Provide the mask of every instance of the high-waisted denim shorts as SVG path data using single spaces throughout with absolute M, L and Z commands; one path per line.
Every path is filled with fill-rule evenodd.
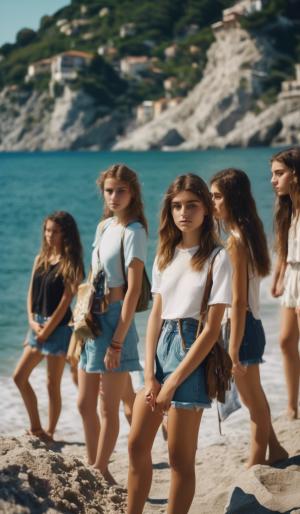
M 95 315 L 101 330 L 101 334 L 94 340 L 88 339 L 83 348 L 80 358 L 79 367 L 88 373 L 102 373 L 107 372 L 104 363 L 104 359 L 108 346 L 111 344 L 115 330 L 119 321 L 123 302 L 119 301 L 110 304 L 107 311 L 99 315 Z M 137 346 L 138 342 L 138 336 L 135 325 L 133 320 L 130 326 L 122 346 L 120 366 L 114 370 L 114 372 L 133 371 L 137 371 L 142 369 L 140 364 Z
M 251 311 L 247 311 L 246 318 L 245 331 L 240 348 L 239 355 L 240 362 L 245 365 L 258 364 L 263 362 L 263 359 L 262 359 L 265 347 L 266 340 L 265 339 L 265 335 L 262 323 L 260 319 L 255 319 Z
M 195 340 L 198 323 L 198 321 L 192 318 L 186 318 L 181 321 L 182 329 L 182 334 L 186 344 L 186 348 L 184 348 L 180 333 L 178 320 L 164 320 L 164 321 L 157 347 L 156 358 L 156 378 L 162 385 L 168 377 L 179 365 L 191 347 Z M 171 403 L 175 408 L 192 409 L 197 409 L 208 408 L 212 405 L 207 393 L 205 378 L 205 364 L 201 363 L 186 379 L 176 390 Z
M 36 336 L 35 332 L 30 328 L 26 337 L 26 341 L 32 348 L 36 348 L 44 355 L 55 355 L 53 356 L 63 355 L 67 353 L 70 340 L 72 333 L 72 328 L 68 325 L 59 325 L 50 335 L 44 343 L 40 343 L 36 340 Z M 45 324 L 49 318 L 35 313 L 34 317 L 35 321 L 41 324 Z

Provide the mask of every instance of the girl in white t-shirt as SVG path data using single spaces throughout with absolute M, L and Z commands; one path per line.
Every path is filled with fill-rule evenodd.
M 195 460 L 200 422 L 204 408 L 210 407 L 211 402 L 207 394 L 204 374 L 205 368 L 204 360 L 218 337 L 225 306 L 231 302 L 231 268 L 225 249 L 219 248 L 212 215 L 213 206 L 208 188 L 201 178 L 192 174 L 178 176 L 170 186 L 164 198 L 160 221 L 158 250 L 153 269 L 153 284 L 154 302 L 147 326 L 145 368 L 145 387 L 136 398 L 129 441 L 128 514 L 141 514 L 151 486 L 152 473 L 151 450 L 155 436 L 164 415 L 168 411 L 168 443 L 171 472 L 171 483 L 168 501 L 168 514 L 187 513 L 193 499 L 195 488 Z M 201 334 L 196 339 L 196 333 L 209 263 L 214 253 L 217 253 L 213 265 L 213 284 L 208 303 L 209 309 L 207 321 Z
M 101 313 L 94 302 L 92 309 L 100 329 L 100 335 L 93 339 L 87 340 L 81 353 L 78 374 L 79 390 L 78 407 L 82 416 L 88 455 L 88 462 L 98 469 L 109 483 L 115 483 L 108 467 L 110 457 L 115 447 L 119 431 L 119 409 L 120 401 L 128 391 L 129 371 L 141 370 L 137 346 L 138 337 L 134 322 L 134 316 L 141 289 L 144 266 L 146 257 L 147 235 L 147 223 L 144 215 L 140 187 L 136 173 L 123 164 L 115 164 L 102 173 L 97 182 L 104 197 L 104 221 L 97 227 L 92 254 L 92 276 L 96 277 L 99 270 L 104 269 L 106 281 L 108 307 L 106 311 Z M 121 257 L 121 242 L 123 238 L 124 270 Z M 98 415 L 98 399 L 100 399 L 100 419 Z
M 299 384 L 300 366 L 299 344 L 300 322 L 300 147 L 295 147 L 280 152 L 274 155 L 271 160 L 272 184 L 277 196 L 276 202 L 275 223 L 277 262 L 273 278 L 271 291 L 274 298 L 282 295 L 282 309 L 280 339 L 288 397 L 287 414 L 289 419 L 298 419 Z
M 260 381 L 259 365 L 262 361 L 265 345 L 265 336 L 259 313 L 259 294 L 260 280 L 269 273 L 270 265 L 266 238 L 264 232 L 262 223 L 257 213 L 255 202 L 251 192 L 251 185 L 248 177 L 245 172 L 235 169 L 228 169 L 218 172 L 211 180 L 211 191 L 214 204 L 214 212 L 216 219 L 222 223 L 228 235 L 227 246 L 233 270 L 232 283 L 232 306 L 230 310 L 230 326 L 229 351 L 233 364 L 233 373 L 238 390 L 244 405 L 249 409 L 251 430 L 250 453 L 246 467 L 250 467 L 256 464 L 262 464 L 271 463 L 288 457 L 287 452 L 280 446 L 272 426 L 269 406 Z M 267 447 L 269 451 L 268 461 L 266 461 Z

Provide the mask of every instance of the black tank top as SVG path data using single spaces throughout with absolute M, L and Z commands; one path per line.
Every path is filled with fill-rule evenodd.
M 51 316 L 59 304 L 63 295 L 65 287 L 62 276 L 57 274 L 57 268 L 59 263 L 53 265 L 49 265 L 48 269 L 41 268 L 37 269 L 34 273 L 32 285 L 32 312 L 47 317 Z M 63 318 L 58 325 L 63 325 L 68 324 L 71 318 L 72 314 L 70 307 L 69 306 Z

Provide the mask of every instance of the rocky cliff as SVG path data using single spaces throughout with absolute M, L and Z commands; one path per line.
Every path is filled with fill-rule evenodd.
M 115 140 L 124 123 L 123 119 L 115 113 L 104 115 L 91 97 L 80 91 L 72 91 L 69 87 L 65 86 L 60 97 L 51 98 L 47 92 L 40 93 L 36 92 L 28 93 L 6 88 L 0 94 L 0 110 L 1 114 L 0 131 L 0 151 L 18 151 L 57 150 L 99 150 L 110 147 Z
M 267 40 L 253 38 L 243 29 L 237 27 L 221 31 L 208 51 L 208 61 L 201 81 L 180 105 L 164 112 L 159 118 L 129 133 L 115 145 L 114 149 L 146 150 L 155 148 L 189 150 L 197 148 L 283 144 L 295 144 L 300 142 L 300 96 L 295 100 L 279 99 L 268 108 L 260 99 L 264 83 L 276 54 Z
M 116 150 L 180 149 L 185 150 L 213 147 L 300 144 L 300 95 L 292 99 L 283 99 L 279 97 L 270 107 L 261 100 L 264 84 L 276 53 L 267 39 L 254 38 L 239 26 L 218 32 L 216 39 L 208 51 L 208 60 L 202 79 L 181 104 L 166 111 L 153 121 L 139 128 L 133 128 L 132 120 L 126 119 L 115 112 L 104 114 L 103 108 L 96 105 L 94 100 L 82 91 L 74 91 L 65 85 L 60 95 L 53 98 L 46 92 L 27 92 L 6 88 L 0 94 L 0 151 L 71 150 L 98 150 L 112 148 Z M 120 136 L 127 125 L 127 134 Z

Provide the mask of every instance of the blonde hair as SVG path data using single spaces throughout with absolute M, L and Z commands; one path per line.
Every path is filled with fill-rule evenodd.
M 163 204 L 161 212 L 159 230 L 159 238 L 157 256 L 157 264 L 160 271 L 166 268 L 173 258 L 176 247 L 182 239 L 182 234 L 175 224 L 173 219 L 172 210 L 172 199 L 179 193 L 183 191 L 189 191 L 196 195 L 203 204 L 206 210 L 206 214 L 202 225 L 199 229 L 199 248 L 192 258 L 191 261 L 192 268 L 197 271 L 200 271 L 213 250 L 219 243 L 215 230 L 213 218 L 213 206 L 211 196 L 206 183 L 197 175 L 190 173 L 178 177 L 171 183 L 164 197 Z
M 102 172 L 96 182 L 103 194 L 104 190 L 104 184 L 106 179 L 112 178 L 124 183 L 128 184 L 131 194 L 131 200 L 126 210 L 126 217 L 128 220 L 135 220 L 141 223 L 148 233 L 148 227 L 144 212 L 141 190 L 137 175 L 135 172 L 123 164 L 114 164 L 106 170 Z M 104 207 L 103 218 L 105 219 L 113 215 L 113 214 L 105 203 Z

